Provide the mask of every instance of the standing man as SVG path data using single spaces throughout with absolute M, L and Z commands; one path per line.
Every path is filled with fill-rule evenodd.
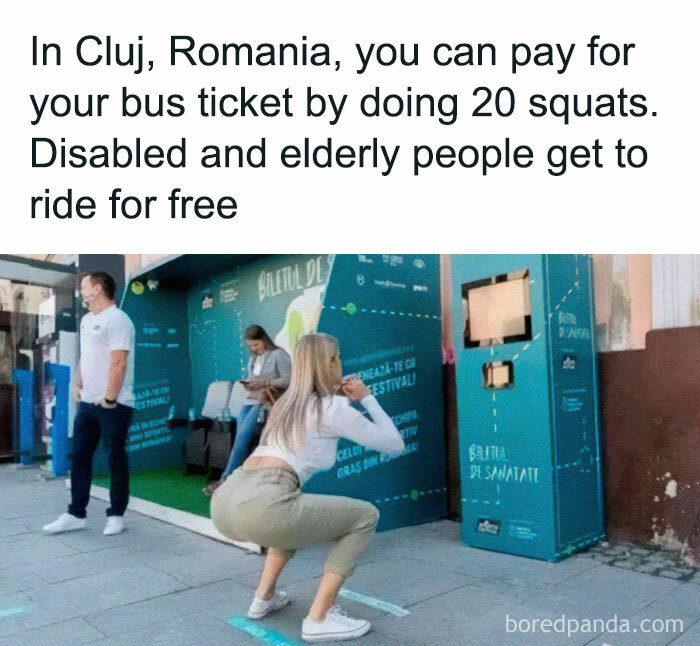
M 124 527 L 123 518 L 129 498 L 129 477 L 126 441 L 134 410 L 134 396 L 133 392 L 135 329 L 129 317 L 114 304 L 116 284 L 113 278 L 105 272 L 93 272 L 84 276 L 81 282 L 81 295 L 89 313 L 83 317 L 80 327 L 80 357 L 74 387 L 79 406 L 74 425 L 71 482 L 71 502 L 66 513 L 43 528 L 46 533 L 52 534 L 84 528 L 91 484 L 93 455 L 101 438 L 108 456 L 110 475 L 110 506 L 107 510 L 107 522 L 103 533 L 108 536 L 120 533 Z

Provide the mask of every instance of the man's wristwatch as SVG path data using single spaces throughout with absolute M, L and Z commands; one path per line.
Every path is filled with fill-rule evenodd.
M 109 404 L 110 405 L 115 405 L 117 402 L 117 400 L 113 399 L 109 399 L 105 397 L 104 399 L 105 403 Z

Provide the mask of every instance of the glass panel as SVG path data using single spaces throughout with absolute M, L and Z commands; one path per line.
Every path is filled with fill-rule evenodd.
M 61 344 L 71 348 L 70 356 L 75 353 L 76 323 L 76 276 L 75 267 L 15 256 L 0 256 L 0 459 L 19 461 L 28 464 L 44 461 L 50 454 L 51 432 L 55 401 L 53 384 L 48 374 L 48 363 L 67 363 L 66 353 L 61 351 Z M 25 393 L 24 408 L 20 406 L 20 389 Z

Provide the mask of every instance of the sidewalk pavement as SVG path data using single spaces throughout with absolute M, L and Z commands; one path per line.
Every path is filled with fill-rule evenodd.
M 87 530 L 53 536 L 41 535 L 41 527 L 65 510 L 68 496 L 64 481 L 40 480 L 37 470 L 16 470 L 12 464 L 0 468 L 0 646 L 73 645 L 125 646 L 160 644 L 171 646 L 301 644 L 300 625 L 315 589 L 327 547 L 300 550 L 281 578 L 281 586 L 290 592 L 293 604 L 259 622 L 242 622 L 241 627 L 258 633 L 252 636 L 226 621 L 235 617 L 245 617 L 263 562 L 262 557 L 128 511 L 126 532 L 109 538 L 102 535 L 106 503 L 91 499 Z M 483 644 L 498 646 L 578 645 L 613 646 L 700 645 L 700 580 L 681 581 L 606 565 L 595 552 L 584 553 L 555 564 L 468 548 L 460 543 L 458 523 L 443 521 L 379 534 L 345 586 L 351 591 L 376 600 L 373 605 L 346 598 L 339 600 L 350 615 L 372 620 L 373 631 L 354 643 L 364 646 L 458 645 Z M 568 635 L 560 630 L 577 626 L 579 630 Z M 662 620 L 654 626 L 642 620 Z M 682 620 L 682 628 L 669 620 Z M 607 620 L 608 633 L 600 623 Z M 655 628 L 662 632 L 641 632 Z

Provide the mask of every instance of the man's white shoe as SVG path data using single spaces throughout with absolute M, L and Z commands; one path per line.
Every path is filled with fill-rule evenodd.
M 281 591 L 275 593 L 271 600 L 265 600 L 255 596 L 249 608 L 248 617 L 254 619 L 259 619 L 270 613 L 283 608 L 290 603 L 290 598 L 287 592 Z
M 86 528 L 86 518 L 80 518 L 68 513 L 63 513 L 57 520 L 44 526 L 43 531 L 48 534 L 54 534 L 77 530 Z
M 103 532 L 104 536 L 114 535 L 118 534 L 122 532 L 124 528 L 124 521 L 122 516 L 108 516 L 106 525 Z
M 304 619 L 302 629 L 302 639 L 308 642 L 337 641 L 353 639 L 363 636 L 371 629 L 371 625 L 369 621 L 350 618 L 339 607 L 335 606 L 328 611 L 325 619 L 320 622 L 316 622 L 307 617 Z

